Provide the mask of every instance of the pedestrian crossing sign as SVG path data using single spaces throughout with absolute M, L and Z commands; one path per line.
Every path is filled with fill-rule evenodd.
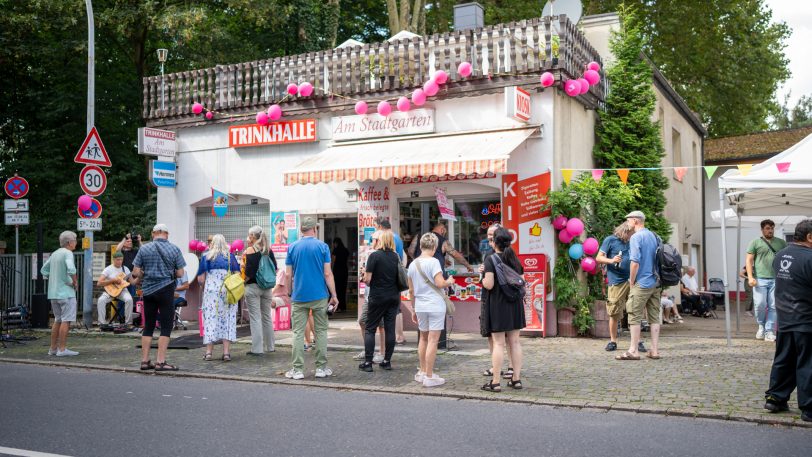
M 81 147 L 74 158 L 74 162 L 92 165 L 96 165 L 106 167 L 111 167 L 111 162 L 109 156 L 102 142 L 95 125 L 88 134 Z

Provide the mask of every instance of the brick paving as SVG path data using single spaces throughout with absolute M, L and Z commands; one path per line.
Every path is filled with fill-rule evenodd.
M 233 361 L 227 364 L 219 360 L 223 348 L 215 346 L 215 362 L 202 361 L 203 349 L 171 349 L 167 360 L 180 366 L 178 375 L 277 383 L 298 383 L 315 386 L 503 401 L 514 401 L 568 407 L 614 410 L 811 427 L 812 423 L 802 422 L 795 397 L 790 400 L 791 412 L 772 415 L 763 410 L 763 393 L 767 386 L 774 345 L 740 335 L 729 349 L 724 339 L 692 336 L 666 336 L 662 339 L 661 360 L 615 361 L 614 354 L 603 351 L 605 340 L 582 338 L 522 338 L 524 356 L 523 383 L 525 388 L 519 391 L 508 388 L 504 381 L 502 393 L 483 392 L 480 387 L 488 379 L 480 374 L 490 363 L 485 340 L 475 335 L 455 335 L 458 350 L 439 354 L 436 372 L 448 380 L 444 386 L 428 389 L 412 381 L 418 362 L 413 340 L 394 355 L 392 372 L 376 368 L 374 373 L 361 373 L 352 357 L 358 350 L 359 332 L 351 322 L 331 323 L 328 359 L 335 376 L 317 381 L 313 376 L 313 352 L 306 354 L 307 377 L 302 381 L 289 381 L 282 376 L 290 365 L 290 332 L 277 332 L 277 351 L 259 358 L 246 355 L 249 339 L 243 337 L 232 349 Z M 139 355 L 137 334 L 117 335 L 74 331 L 69 340 L 69 347 L 82 353 L 77 357 L 59 358 L 47 356 L 48 333 L 39 333 L 41 339 L 0 349 L 0 362 L 57 364 L 98 369 L 138 370 Z M 629 342 L 624 334 L 619 347 L 624 350 Z M 407 338 L 414 339 L 414 333 L 407 333 Z

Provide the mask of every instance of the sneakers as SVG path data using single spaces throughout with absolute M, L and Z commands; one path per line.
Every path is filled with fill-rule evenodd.
M 387 370 L 392 370 L 391 362 L 389 361 L 383 360 L 379 365 L 382 369 Z
M 771 332 L 765 332 L 764 339 L 764 341 L 770 342 L 774 342 L 776 341 L 776 337 L 775 333 Z
M 776 413 L 790 410 L 786 401 L 779 401 L 772 396 L 768 396 L 765 403 L 764 408 L 765 409 L 772 413 Z
M 425 376 L 422 382 L 424 387 L 434 387 L 439 386 L 445 384 L 445 379 L 440 377 L 435 373 L 434 373 L 431 378 Z
M 327 367 L 323 367 L 325 368 L 317 368 L 315 372 L 315 377 L 318 378 L 325 378 L 333 375 L 333 371 L 329 368 Z
M 300 380 L 304 378 L 304 373 L 300 370 L 295 369 L 291 369 L 285 373 L 285 377 L 289 379 Z
M 643 342 L 641 340 L 638 345 L 638 351 L 642 353 L 644 353 L 648 352 Z
M 380 363 L 384 361 L 384 356 L 380 353 L 375 353 L 374 357 L 373 358 L 373 363 Z
M 414 376 L 414 381 L 418 383 L 422 383 L 425 377 L 425 373 L 421 371 L 418 371 Z
M 367 363 L 365 362 L 358 365 L 358 369 L 361 371 L 368 372 L 370 373 L 374 371 L 372 363 Z
M 80 354 L 79 353 L 75 351 L 70 350 L 66 348 L 65 350 L 61 351 L 57 351 L 55 355 L 58 357 L 76 356 Z
M 612 342 L 610 341 L 605 348 L 606 351 L 614 351 L 617 349 L 617 345 L 616 342 Z
M 353 356 L 353 360 L 365 360 L 365 351 L 362 351 L 357 354 Z
M 765 330 L 763 325 L 759 325 L 755 338 L 760 340 L 765 338 Z
M 50 349 L 49 347 L 48 354 L 49 356 L 53 356 L 57 354 L 57 350 L 55 349 Z

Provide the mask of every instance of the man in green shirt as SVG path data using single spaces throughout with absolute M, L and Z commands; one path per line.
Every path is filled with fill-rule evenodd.
M 774 237 L 774 229 L 775 225 L 772 220 L 766 219 L 761 222 L 762 237 L 752 240 L 747 249 L 746 264 L 748 283 L 753 289 L 754 314 L 759 327 L 755 338 L 773 342 L 776 340 L 775 329 L 776 319 L 775 298 L 775 273 L 773 267 L 773 261 L 776 253 L 787 246 L 786 241 Z
M 78 352 L 67 349 L 66 342 L 70 324 L 76 320 L 77 309 L 76 290 L 78 285 L 74 260 L 72 251 L 76 248 L 77 240 L 77 234 L 71 231 L 64 231 L 59 235 L 60 248 L 52 253 L 41 269 L 41 273 L 48 281 L 48 298 L 51 302 L 51 306 L 55 319 L 52 329 L 51 342 L 48 354 L 61 357 L 78 355 Z

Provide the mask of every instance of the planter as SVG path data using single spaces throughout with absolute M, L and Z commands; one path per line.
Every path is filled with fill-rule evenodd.
M 561 337 L 578 337 L 577 331 L 573 324 L 573 319 L 575 311 L 573 308 L 563 308 L 557 310 L 558 336 Z
M 596 322 L 590 330 L 591 336 L 599 338 L 609 338 L 609 317 L 606 311 L 606 301 L 600 300 L 595 302 L 592 311 L 592 315 Z

